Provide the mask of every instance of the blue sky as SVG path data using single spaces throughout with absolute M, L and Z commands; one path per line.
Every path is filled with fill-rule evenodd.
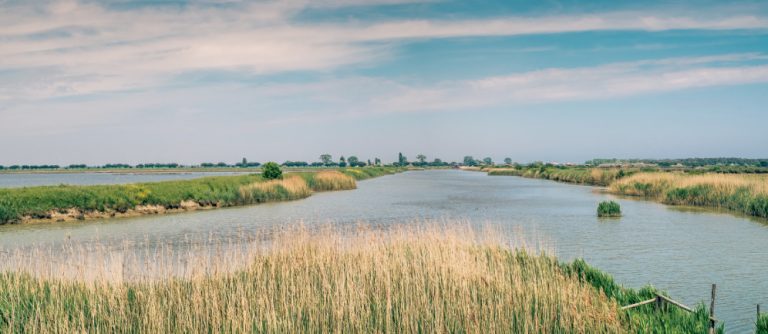
M 321 153 L 394 161 L 399 151 L 412 158 L 421 153 L 431 158 L 460 161 L 465 154 L 502 160 L 580 162 L 596 157 L 659 158 L 719 156 L 768 157 L 768 4 L 764 2 L 673 1 L 669 2 L 335 0 L 278 2 L 198 1 L 34 1 L 0 1 L 0 164 L 36 164 L 237 161 L 243 157 L 253 161 L 316 160 Z

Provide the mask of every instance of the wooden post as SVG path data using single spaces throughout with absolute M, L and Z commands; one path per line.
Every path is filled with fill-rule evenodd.
M 716 289 L 716 284 L 712 284 L 711 296 L 710 313 L 710 328 L 709 332 L 710 334 L 714 334 L 715 332 L 715 328 L 716 322 L 714 316 L 715 305 Z

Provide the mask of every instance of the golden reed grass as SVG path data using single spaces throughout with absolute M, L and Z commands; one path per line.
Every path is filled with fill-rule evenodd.
M 616 181 L 611 185 L 610 190 L 618 194 L 641 196 L 657 200 L 667 204 L 701 206 L 727 209 L 754 216 L 768 218 L 768 176 L 762 175 L 738 174 L 703 174 L 663 173 L 640 173 Z
M 635 187 L 634 184 L 646 184 L 653 188 L 658 189 L 687 188 L 697 186 L 707 186 L 720 193 L 732 193 L 739 189 L 749 189 L 751 193 L 758 195 L 768 195 L 768 176 L 752 174 L 714 174 L 716 173 L 702 174 L 664 173 L 640 173 L 618 180 L 611 185 L 612 190 L 623 194 L 643 196 L 642 187 Z M 654 195 L 661 195 L 661 193 L 657 193 Z
M 245 203 L 249 203 L 273 200 L 295 199 L 309 197 L 312 192 L 307 183 L 302 177 L 296 175 L 292 175 L 279 179 L 252 183 L 247 185 L 241 186 L 239 190 L 240 199 Z
M 312 187 L 314 191 L 332 191 L 356 189 L 356 182 L 355 178 L 337 171 L 320 171 L 313 175 L 314 183 Z M 360 173 L 358 170 L 349 170 L 349 172 L 355 172 Z
M 183 278 L 161 278 L 127 282 L 97 281 L 90 283 L 52 278 L 42 278 L 17 272 L 0 273 L 0 331 L 48 333 L 108 332 L 167 333 L 231 332 L 404 333 L 421 332 L 436 333 L 459 332 L 482 333 L 590 333 L 623 332 L 617 305 L 596 289 L 562 270 L 555 259 L 516 250 L 488 234 L 477 233 L 469 227 L 409 225 L 377 230 L 362 226 L 352 229 L 327 228 L 313 231 L 300 226 L 279 230 L 266 241 L 252 242 L 246 252 L 250 259 L 241 270 L 217 272 Z

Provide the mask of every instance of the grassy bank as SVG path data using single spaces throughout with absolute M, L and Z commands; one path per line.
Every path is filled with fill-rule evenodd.
M 410 226 L 381 231 L 360 227 L 342 232 L 331 230 L 310 232 L 302 228 L 288 229 L 276 234 L 270 248 L 254 247 L 257 251 L 246 268 L 235 272 L 220 272 L 192 277 L 126 282 L 64 280 L 54 277 L 40 278 L 17 272 L 0 273 L 0 332 L 175 332 L 297 332 L 404 333 L 427 332 L 589 333 L 704 333 L 707 325 L 706 312 L 701 306 L 693 316 L 673 308 L 660 312 L 646 305 L 630 312 L 620 311 L 618 306 L 647 299 L 655 293 L 652 289 L 630 290 L 618 286 L 611 277 L 579 261 L 562 265 L 553 258 L 510 248 L 503 242 L 478 234 L 466 227 L 435 228 Z
M 314 191 L 322 191 L 355 189 L 357 180 L 394 173 L 400 170 L 392 168 L 349 168 L 333 171 L 288 173 L 283 180 L 267 181 L 257 174 L 232 176 L 209 177 L 189 180 L 170 181 L 124 185 L 106 185 L 76 186 L 68 185 L 5 189 L 0 189 L 0 224 L 14 223 L 32 220 L 54 220 L 101 218 L 108 216 L 133 215 L 200 208 L 238 206 L 273 201 L 293 200 L 308 197 Z
M 523 168 L 519 169 L 511 168 L 496 168 L 488 169 L 488 175 L 495 176 L 518 176 L 530 178 L 538 178 L 562 182 L 602 186 L 607 186 L 617 179 L 636 173 L 637 169 L 601 168 L 568 168 L 546 167 L 539 167 L 535 168 Z
M 562 182 L 601 186 L 608 186 L 612 193 L 623 195 L 637 196 L 671 205 L 682 205 L 708 207 L 729 210 L 752 216 L 768 218 L 768 175 L 762 174 L 734 173 L 707 173 L 700 170 L 682 172 L 656 171 L 650 172 L 636 168 L 602 168 L 568 167 L 563 168 L 549 167 L 529 168 L 494 168 L 486 169 L 489 175 L 503 175 L 545 179 Z
M 762 175 L 736 174 L 707 174 L 695 175 L 679 173 L 642 173 L 614 182 L 609 189 L 614 193 L 625 195 L 640 196 L 672 205 L 684 205 L 710 207 L 730 210 L 753 216 L 768 218 L 768 176 Z

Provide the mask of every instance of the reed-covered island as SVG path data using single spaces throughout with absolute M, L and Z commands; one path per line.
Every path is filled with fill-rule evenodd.
M 308 197 L 314 192 L 356 189 L 356 181 L 398 172 L 404 169 L 392 167 L 366 167 L 362 168 L 345 168 L 307 172 L 285 173 L 282 178 L 271 180 L 260 174 L 208 177 L 198 179 L 121 185 L 94 185 L 84 186 L 66 185 L 0 189 L 0 224 L 51 221 L 64 221 L 165 213 L 245 205 L 276 201 L 296 200 Z
M 409 224 L 378 231 L 366 226 L 312 230 L 299 226 L 287 227 L 270 238 L 270 247 L 252 246 L 253 255 L 243 269 L 235 271 L 210 271 L 206 274 L 178 278 L 168 277 L 130 281 L 63 279 L 59 277 L 42 277 L 21 272 L 0 272 L 0 332 L 58 332 L 185 333 L 216 332 L 287 333 L 310 332 L 381 333 L 443 333 L 448 332 L 495 333 L 706 333 L 710 319 L 704 306 L 698 306 L 692 314 L 673 307 L 660 309 L 653 304 L 622 311 L 621 306 L 653 298 L 658 291 L 650 287 L 635 290 L 621 287 L 608 275 L 579 260 L 565 264 L 552 257 L 512 246 L 498 239 L 495 233 L 478 233 L 465 225 L 427 226 Z

